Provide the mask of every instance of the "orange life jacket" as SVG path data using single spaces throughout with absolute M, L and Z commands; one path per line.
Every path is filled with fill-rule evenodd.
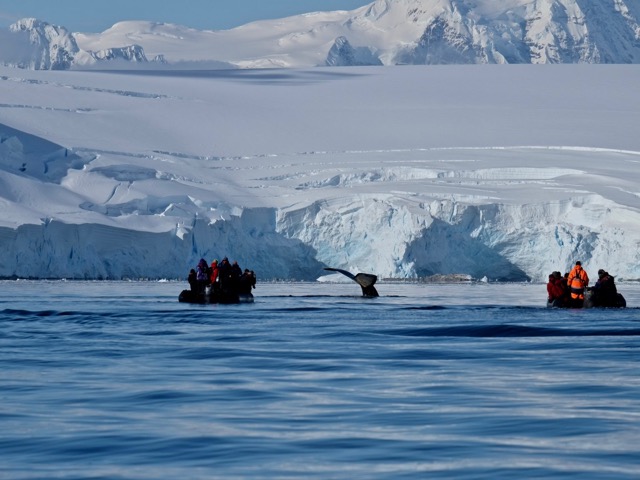
M 584 290 L 587 286 L 589 282 L 589 278 L 586 272 L 580 265 L 576 265 L 569 274 L 568 279 L 568 283 L 570 290 L 572 299 L 584 299 Z

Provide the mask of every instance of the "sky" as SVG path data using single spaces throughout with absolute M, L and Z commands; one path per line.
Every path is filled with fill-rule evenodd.
M 28 0 L 0 0 L 0 26 L 7 26 L 20 18 L 33 17 L 57 25 L 63 26 L 74 32 L 96 33 L 104 31 L 119 21 L 130 20 L 144 20 L 179 24 L 202 30 L 213 30 L 228 29 L 257 20 L 278 18 L 316 11 L 351 10 L 373 2 L 373 0 L 188 0 L 184 1 L 172 0 Z

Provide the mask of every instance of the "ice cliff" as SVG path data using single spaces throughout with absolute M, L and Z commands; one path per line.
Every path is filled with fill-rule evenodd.
M 153 74 L 66 72 L 38 72 L 0 67 L 0 87 L 4 92 L 0 134 L 0 278 L 183 278 L 202 256 L 209 261 L 226 256 L 257 272 L 260 279 L 312 280 L 322 275 L 324 265 L 372 273 L 384 278 L 418 278 L 448 274 L 509 281 L 543 281 L 552 270 L 566 270 L 579 259 L 591 273 L 602 267 L 620 279 L 640 279 L 640 146 L 635 130 L 640 120 L 639 69 L 635 66 L 591 66 L 519 67 L 474 66 L 468 67 L 411 67 L 388 69 L 364 67 L 288 71 L 284 76 L 265 71 Z

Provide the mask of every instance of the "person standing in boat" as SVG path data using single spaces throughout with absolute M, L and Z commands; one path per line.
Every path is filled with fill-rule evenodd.
M 548 302 L 552 304 L 557 307 L 561 307 L 564 306 L 565 300 L 565 285 L 564 280 L 559 272 L 554 272 L 549 275 L 549 280 L 547 286 L 548 298 Z
M 219 291 L 219 284 L 218 280 L 219 272 L 218 263 L 217 259 L 214 259 L 211 264 L 210 271 L 210 284 L 211 284 L 214 291 L 215 292 Z
M 575 265 L 569 274 L 568 279 L 568 284 L 570 291 L 571 299 L 571 303 L 576 306 L 581 306 L 584 301 L 584 292 L 589 283 L 589 278 L 587 272 L 582 267 L 580 261 L 577 261 Z
M 595 306 L 614 306 L 617 301 L 617 289 L 614 281 L 614 277 L 604 270 L 599 268 L 598 273 L 598 279 L 592 289 L 593 301 Z
M 237 261 L 236 262 L 235 260 L 231 266 L 230 273 L 231 283 L 231 287 L 233 290 L 237 290 L 240 280 L 241 275 L 242 277 L 242 270 Z
M 198 290 L 198 286 L 197 275 L 195 269 L 191 268 L 188 277 L 188 282 L 190 286 L 190 290 L 193 292 L 197 292 Z
M 250 294 L 252 290 L 256 288 L 256 276 L 254 272 L 248 269 L 245 269 L 239 280 L 238 285 L 238 293 L 243 294 Z
M 199 291 L 204 292 L 205 288 L 209 283 L 209 275 L 207 261 L 201 258 L 196 268 L 196 277 L 199 289 Z
M 232 288 L 231 281 L 231 265 L 227 257 L 224 257 L 219 265 L 219 273 L 218 277 L 221 291 L 227 292 Z

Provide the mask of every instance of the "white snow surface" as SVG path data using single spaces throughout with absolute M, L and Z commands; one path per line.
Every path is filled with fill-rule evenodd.
M 640 65 L 475 65 L 246 70 L 131 72 L 32 71 L 0 66 L 0 277 L 79 278 L 183 278 L 202 256 L 208 261 L 225 256 L 255 270 L 260 279 L 312 280 L 324 275 L 323 266 L 377 274 L 381 278 L 418 278 L 454 273 L 491 281 L 544 281 L 552 270 L 566 271 L 579 259 L 593 278 L 600 267 L 622 280 L 640 279 Z

